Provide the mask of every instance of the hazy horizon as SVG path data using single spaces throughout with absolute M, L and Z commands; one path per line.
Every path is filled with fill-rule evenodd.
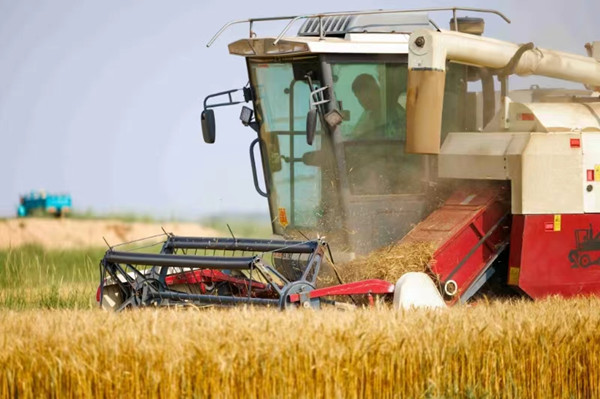
M 132 212 L 184 219 L 231 214 L 268 214 L 267 202 L 254 191 L 247 147 L 256 135 L 239 123 L 239 106 L 216 109 L 217 139 L 215 145 L 206 145 L 202 139 L 199 119 L 204 97 L 212 93 L 244 86 L 248 80 L 244 58 L 228 55 L 227 44 L 248 34 L 248 26 L 240 25 L 227 30 L 210 49 L 204 46 L 223 24 L 231 20 L 262 16 L 305 14 L 314 12 L 384 8 L 414 8 L 458 5 L 448 1 L 379 1 L 333 0 L 326 5 L 315 0 L 293 3 L 270 1 L 232 3 L 184 0 L 175 2 L 110 0 L 101 2 L 70 0 L 23 2 L 0 0 L 0 131 L 2 135 L 0 181 L 0 216 L 14 216 L 20 195 L 38 189 L 72 194 L 74 208 L 79 212 L 112 213 Z M 513 20 L 509 26 L 494 15 L 486 16 L 486 36 L 522 43 L 532 41 L 538 46 L 584 55 L 583 43 L 600 39 L 600 30 L 595 20 L 600 13 L 600 2 L 572 1 L 496 1 L 486 2 L 485 7 L 499 10 Z M 283 24 L 256 24 L 255 29 L 260 36 L 280 31 Z M 433 15 L 440 26 L 447 26 L 451 13 Z M 482 7 L 479 1 L 461 1 L 461 6 Z

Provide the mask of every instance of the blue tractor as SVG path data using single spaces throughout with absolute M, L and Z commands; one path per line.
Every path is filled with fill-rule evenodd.
M 68 194 L 47 194 L 42 190 L 27 194 L 20 197 L 20 204 L 17 211 L 17 217 L 53 215 L 57 217 L 66 215 L 71 210 L 71 196 Z

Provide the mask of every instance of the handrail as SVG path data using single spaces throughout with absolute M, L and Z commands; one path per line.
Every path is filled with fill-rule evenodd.
M 287 20 L 295 18 L 295 16 L 283 16 L 281 17 L 272 17 L 254 18 L 241 20 L 237 20 L 231 21 L 225 24 L 211 39 L 206 46 L 210 47 L 219 36 L 227 29 L 231 26 L 236 24 L 245 23 L 249 23 L 249 27 L 250 31 L 249 37 L 252 37 L 254 33 L 252 30 L 252 26 L 254 22 L 274 21 L 279 20 Z
M 301 19 L 318 18 L 319 22 L 320 39 L 323 39 L 324 33 L 321 19 L 325 17 L 338 16 L 368 15 L 381 14 L 403 13 L 426 12 L 451 11 L 456 22 L 456 11 L 468 11 L 496 14 L 508 23 L 512 23 L 504 14 L 496 10 L 465 7 L 434 7 L 428 8 L 405 10 L 371 10 L 359 11 L 337 12 L 311 14 L 292 16 L 268 17 L 244 19 L 231 21 L 225 24 L 211 39 L 206 46 L 210 47 L 219 36 L 232 25 L 243 23 L 249 23 L 249 37 L 252 38 L 255 34 L 252 29 L 254 22 L 261 22 L 283 20 L 290 20 L 273 43 L 275 46 L 288 31 L 294 23 Z M 436 25 L 430 20 L 431 24 L 438 29 Z
M 405 13 L 437 11 L 453 11 L 453 15 L 456 22 L 456 10 L 479 12 L 489 12 L 498 15 L 510 24 L 510 20 L 500 12 L 495 10 L 460 7 L 438 7 L 436 8 L 430 8 L 407 10 L 385 10 L 363 11 L 352 12 L 334 13 L 327 13 L 303 16 L 298 16 L 290 21 L 276 39 L 273 44 L 276 45 L 295 22 L 301 19 L 314 18 L 319 18 L 320 32 L 320 39 L 323 39 L 322 19 L 323 17 L 336 16 L 361 15 L 386 14 L 397 13 Z

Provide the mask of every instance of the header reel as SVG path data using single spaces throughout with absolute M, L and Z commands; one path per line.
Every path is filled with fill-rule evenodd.
M 369 294 L 388 294 L 393 292 L 393 285 L 387 282 L 372 280 L 317 289 L 317 280 L 328 245 L 322 240 L 298 241 L 222 238 L 184 237 L 168 235 L 159 253 L 147 253 L 132 251 L 116 251 L 114 247 L 107 251 L 100 265 L 101 283 L 97 293 L 97 300 L 102 308 L 118 311 L 129 308 L 156 306 L 218 306 L 249 305 L 271 306 L 281 309 L 300 306 L 318 309 L 323 301 L 336 306 L 335 300 L 325 300 L 325 296 Z

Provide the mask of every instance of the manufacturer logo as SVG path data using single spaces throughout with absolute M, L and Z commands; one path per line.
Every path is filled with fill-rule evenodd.
M 579 229 L 575 230 L 575 239 L 576 247 L 569 252 L 568 258 L 571 263 L 571 268 L 587 268 L 593 265 L 600 265 L 600 231 L 595 236 L 591 225 L 588 229 Z

